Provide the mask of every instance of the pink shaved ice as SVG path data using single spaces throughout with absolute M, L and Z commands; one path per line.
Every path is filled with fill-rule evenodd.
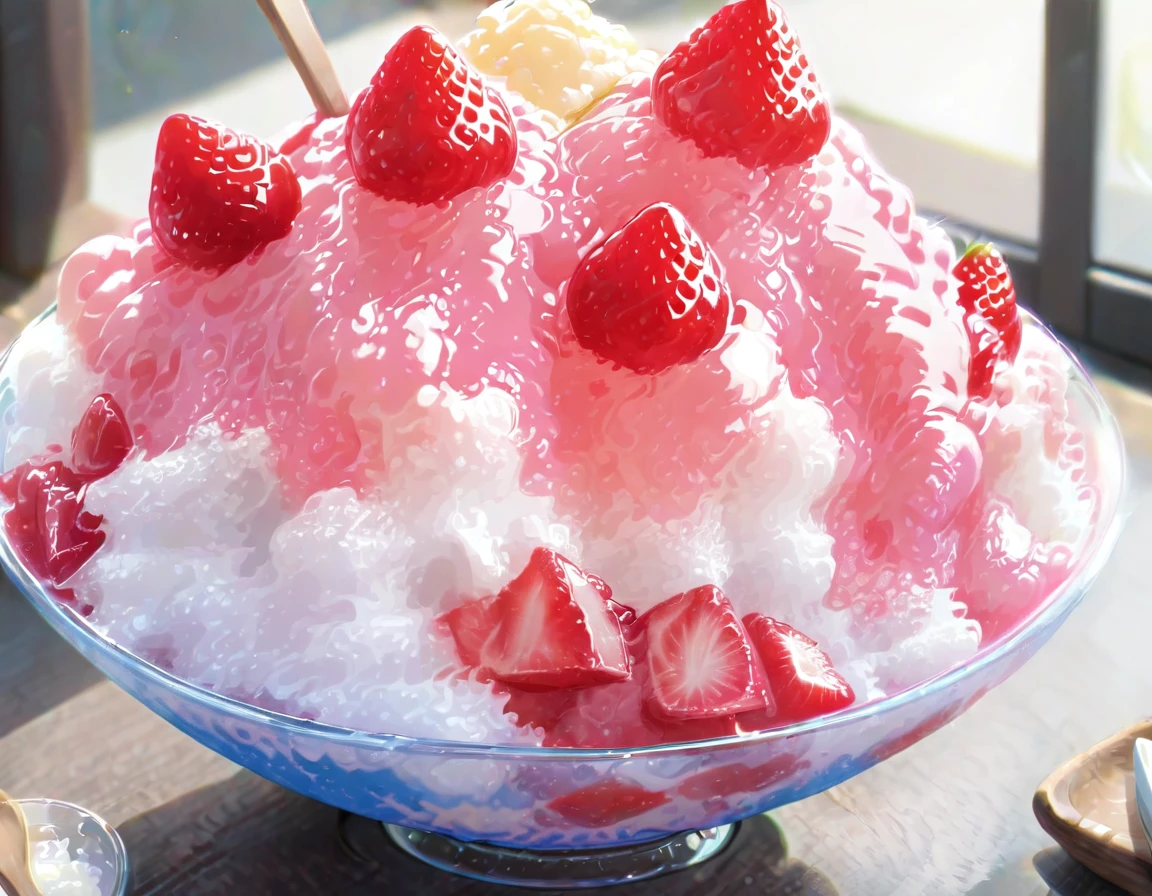
M 916 214 L 910 193 L 881 170 L 858 133 L 839 119 L 825 148 L 808 163 L 767 173 L 703 155 L 653 117 L 650 75 L 635 73 L 559 135 L 504 85 L 520 142 L 512 177 L 435 206 L 385 200 L 358 185 L 344 152 L 345 118 L 328 119 L 299 134 L 289 155 L 304 197 L 291 233 L 222 273 L 189 270 L 163 255 L 145 221 L 126 237 L 101 237 L 74 253 L 60 275 L 57 317 L 25 335 L 10 366 L 18 400 L 7 417 L 5 467 L 62 450 L 93 395 L 111 393 L 129 420 L 137 449 L 118 471 L 88 487 L 85 509 L 103 516 L 109 540 L 68 583 L 100 632 L 149 660 L 208 688 L 286 712 L 364 730 L 476 742 L 630 745 L 717 733 L 656 728 L 641 718 L 639 679 L 558 696 L 526 696 L 464 666 L 436 617 L 466 601 L 500 592 L 538 546 L 551 547 L 611 585 L 616 600 L 640 612 L 697 585 L 721 586 L 739 614 L 766 613 L 817 639 L 863 701 L 893 693 L 964 661 L 1036 606 L 1067 576 L 1096 516 L 1090 461 L 1066 403 L 1070 372 L 1059 347 L 1030 327 L 1018 360 L 997 373 L 991 400 L 976 404 L 967 394 L 969 349 L 948 236 Z M 694 362 L 649 376 L 607 364 L 576 341 L 563 308 L 566 284 L 587 250 L 656 201 L 676 205 L 718 258 L 738 311 L 721 344 Z

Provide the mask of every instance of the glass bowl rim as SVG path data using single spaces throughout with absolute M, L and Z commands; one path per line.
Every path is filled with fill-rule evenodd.
M 696 741 L 627 748 L 576 748 L 468 742 L 359 731 L 269 710 L 212 691 L 159 668 L 98 633 L 80 614 L 51 597 L 16 557 L 5 533 L 0 528 L 0 565 L 41 616 L 77 648 L 83 641 L 150 683 L 196 705 L 216 710 L 230 717 L 295 736 L 308 736 L 338 747 L 376 752 L 427 753 L 490 757 L 509 760 L 594 762 L 673 754 L 684 755 L 795 738 L 819 730 L 835 729 L 900 709 L 947 688 L 1006 657 L 1035 632 L 1074 607 L 1106 563 L 1123 527 L 1122 505 L 1126 493 L 1127 463 L 1122 434 L 1117 420 L 1076 355 L 1026 308 L 1019 308 L 1023 323 L 1049 337 L 1074 368 L 1070 383 L 1077 383 L 1090 401 L 1092 412 L 1102 425 L 1100 452 L 1113 454 L 1116 480 L 1106 517 L 1102 509 L 1093 537 L 1082 548 L 1079 567 L 1019 624 L 966 661 L 892 695 L 787 726 Z M 12 388 L 7 366 L 23 332 L 0 355 L 0 417 L 5 412 Z M 26 326 L 26 332 L 56 315 L 55 302 Z

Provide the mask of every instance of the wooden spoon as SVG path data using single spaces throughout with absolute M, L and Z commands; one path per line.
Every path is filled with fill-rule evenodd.
M 304 0 L 257 0 L 258 5 L 267 18 L 302 80 L 318 112 L 325 118 L 347 115 L 350 107 L 333 65 Z
M 43 896 L 32 875 L 29 837 L 25 818 L 19 806 L 0 790 L 0 890 L 11 896 Z

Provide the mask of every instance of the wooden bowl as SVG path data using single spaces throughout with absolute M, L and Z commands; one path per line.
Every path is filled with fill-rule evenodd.
M 1135 741 L 1141 737 L 1152 739 L 1152 721 L 1144 721 L 1104 741 L 1059 767 L 1040 785 L 1033 798 L 1033 810 L 1040 824 L 1070 855 L 1100 876 L 1135 896 L 1152 896 L 1152 849 L 1144 836 L 1136 801 L 1133 755 Z

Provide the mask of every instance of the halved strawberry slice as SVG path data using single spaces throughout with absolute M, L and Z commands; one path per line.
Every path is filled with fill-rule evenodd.
M 367 89 L 354 102 L 347 123 L 346 147 L 355 177 L 362 186 L 388 199 L 424 204 L 446 201 L 467 190 L 487 186 L 511 174 L 517 155 L 517 136 L 504 101 L 434 29 L 421 26 L 407 31 L 389 50 Z
M 86 563 L 105 541 L 107 535 L 99 529 L 103 518 L 83 511 L 83 500 L 87 481 L 58 460 L 42 464 L 22 464 L 3 476 L 0 492 L 14 504 L 4 515 L 5 530 L 17 554 L 28 569 L 40 579 L 54 586 L 62 585 Z
M 605 780 L 579 790 L 554 799 L 546 807 L 571 823 L 582 827 L 595 828 L 607 827 L 637 816 L 668 803 L 670 798 L 664 793 L 650 791 L 638 785 L 610 780 Z
M 691 139 L 706 157 L 731 156 L 750 168 L 775 169 L 804 162 L 818 154 L 831 132 L 831 108 L 779 6 L 772 0 L 739 0 L 723 7 L 662 61 L 653 78 L 653 105 L 658 118 L 677 135 Z
M 289 161 L 267 144 L 254 137 L 193 116 L 176 113 L 162 123 L 157 144 L 150 202 L 150 217 L 154 239 L 170 256 L 190 267 L 222 270 L 234 265 L 265 244 L 288 235 L 301 206 L 301 188 Z
M 132 450 L 133 439 L 123 411 L 111 395 L 102 394 L 93 399 L 73 433 L 71 443 L 72 467 L 80 476 L 97 479 L 108 475 L 116 470 Z
M 611 593 L 600 579 L 588 576 L 574 564 L 550 548 L 536 548 L 523 572 L 501 591 L 491 609 L 497 625 L 480 650 L 480 664 L 500 681 L 523 686 L 557 688 L 583 687 L 628 678 L 631 667 L 619 620 L 608 604 Z
M 460 661 L 465 666 L 474 667 L 480 664 L 480 655 L 484 644 L 496 626 L 496 618 L 494 610 L 497 599 L 496 595 L 464 603 L 439 617 L 440 622 L 445 626 L 454 639 Z
M 775 699 L 777 713 L 775 721 L 781 724 L 800 721 L 840 710 L 852 704 L 855 698 L 852 688 L 835 669 L 830 659 L 811 638 L 787 625 L 762 614 L 750 614 L 744 618 L 744 625 L 761 660 Z
M 1022 324 L 1018 312 L 1014 284 L 1006 261 L 994 246 L 987 244 L 972 245 L 954 268 L 953 273 L 960 280 L 958 300 L 965 313 L 971 348 L 968 389 L 970 395 L 980 400 L 990 395 L 995 367 L 1002 362 L 1011 364 L 1015 359 L 1022 343 Z
M 651 680 L 650 704 L 654 711 L 674 719 L 693 719 L 732 715 L 747 711 L 771 708 L 772 697 L 762 669 L 739 618 L 726 596 L 716 586 L 703 586 L 670 598 L 655 607 L 640 621 L 646 628 Z
M 674 365 L 691 362 L 719 344 L 728 326 L 731 300 L 716 257 L 676 208 L 662 202 L 648 207 L 584 256 L 569 283 L 566 300 L 568 313 L 577 342 L 600 357 L 639 373 L 657 373 Z

